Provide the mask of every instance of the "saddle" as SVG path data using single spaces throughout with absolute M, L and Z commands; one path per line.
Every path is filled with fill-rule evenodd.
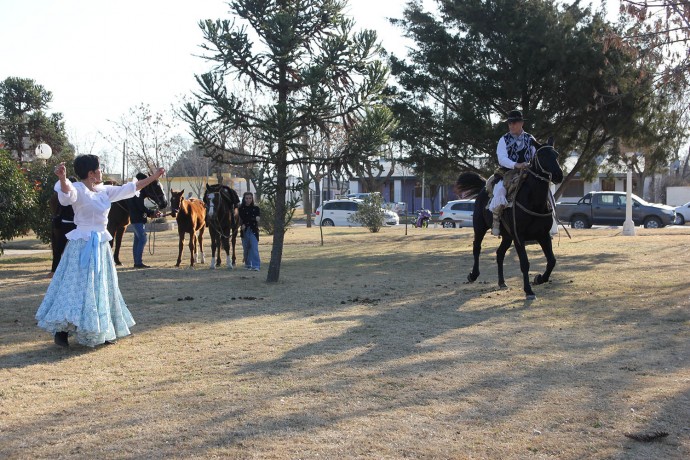
M 498 181 L 503 180 L 503 184 L 506 190 L 506 199 L 508 203 L 505 207 L 507 208 L 512 207 L 517 193 L 525 179 L 527 172 L 524 170 L 519 170 L 503 168 L 497 168 L 493 175 L 488 178 L 486 182 L 486 187 L 489 197 L 486 208 L 493 198 L 493 190 L 495 185 Z

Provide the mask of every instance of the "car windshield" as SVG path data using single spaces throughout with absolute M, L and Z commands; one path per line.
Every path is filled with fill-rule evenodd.
M 635 202 L 635 201 L 642 205 L 647 206 L 648 206 L 651 204 L 646 201 L 638 196 L 634 194 L 632 194 L 633 202 Z M 623 198 L 622 203 L 625 203 L 625 199 L 624 200 Z

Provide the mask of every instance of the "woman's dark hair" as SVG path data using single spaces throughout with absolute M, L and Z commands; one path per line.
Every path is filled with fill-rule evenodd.
M 244 192 L 242 200 L 240 206 L 244 207 L 245 205 L 246 207 L 245 197 L 247 196 L 251 196 L 253 201 L 253 193 L 251 192 Z
M 87 178 L 90 171 L 94 171 L 98 169 L 100 164 L 98 156 L 90 154 L 82 155 L 76 157 L 74 161 L 74 170 L 78 177 L 83 180 Z

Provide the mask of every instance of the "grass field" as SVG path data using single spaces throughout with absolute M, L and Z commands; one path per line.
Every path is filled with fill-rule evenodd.
M 471 266 L 471 229 L 417 229 L 400 226 L 372 234 L 363 229 L 324 228 L 325 244 L 320 246 L 319 229 L 296 228 L 287 233 L 280 283 L 265 283 L 271 240 L 264 236 L 261 242 L 262 272 L 188 267 L 185 253 L 182 268 L 174 268 L 178 242 L 174 232 L 157 233 L 154 255 L 144 254 L 149 270 L 132 270 L 131 234 L 126 234 L 122 257 L 125 266 L 118 270 L 121 290 L 137 323 L 131 336 L 111 345 L 91 349 L 75 345 L 63 351 L 35 324 L 34 315 L 49 283 L 50 253 L 13 252 L 0 257 L 0 458 L 281 458 L 625 459 L 690 458 L 690 227 L 639 231 L 637 237 L 622 237 L 617 229 L 580 230 L 553 240 L 558 263 L 549 284 L 534 287 L 538 300 L 525 302 L 517 258 L 513 249 L 506 258 L 507 290 L 498 290 L 493 256 L 499 240 L 486 237 L 479 280 L 473 284 L 464 283 Z M 528 247 L 533 274 L 544 269 L 544 260 L 538 247 Z M 46 248 L 27 238 L 9 243 L 9 250 Z M 668 436 L 650 443 L 631 439 L 626 434 L 647 435 L 665 431 Z

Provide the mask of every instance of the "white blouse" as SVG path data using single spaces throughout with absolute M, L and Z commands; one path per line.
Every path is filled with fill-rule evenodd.
M 68 240 L 76 240 L 80 239 L 89 240 L 92 232 L 96 232 L 100 242 L 111 241 L 112 237 L 107 230 L 108 215 L 112 202 L 130 198 L 139 194 L 136 188 L 137 180 L 135 179 L 121 186 L 105 185 L 101 184 L 94 186 L 95 191 L 91 191 L 81 182 L 73 183 L 67 179 L 66 181 L 70 189 L 67 193 L 63 193 L 60 181 L 56 183 L 54 189 L 57 193 L 60 204 L 64 206 L 72 205 L 74 212 L 74 222 L 77 228 L 66 235 Z

